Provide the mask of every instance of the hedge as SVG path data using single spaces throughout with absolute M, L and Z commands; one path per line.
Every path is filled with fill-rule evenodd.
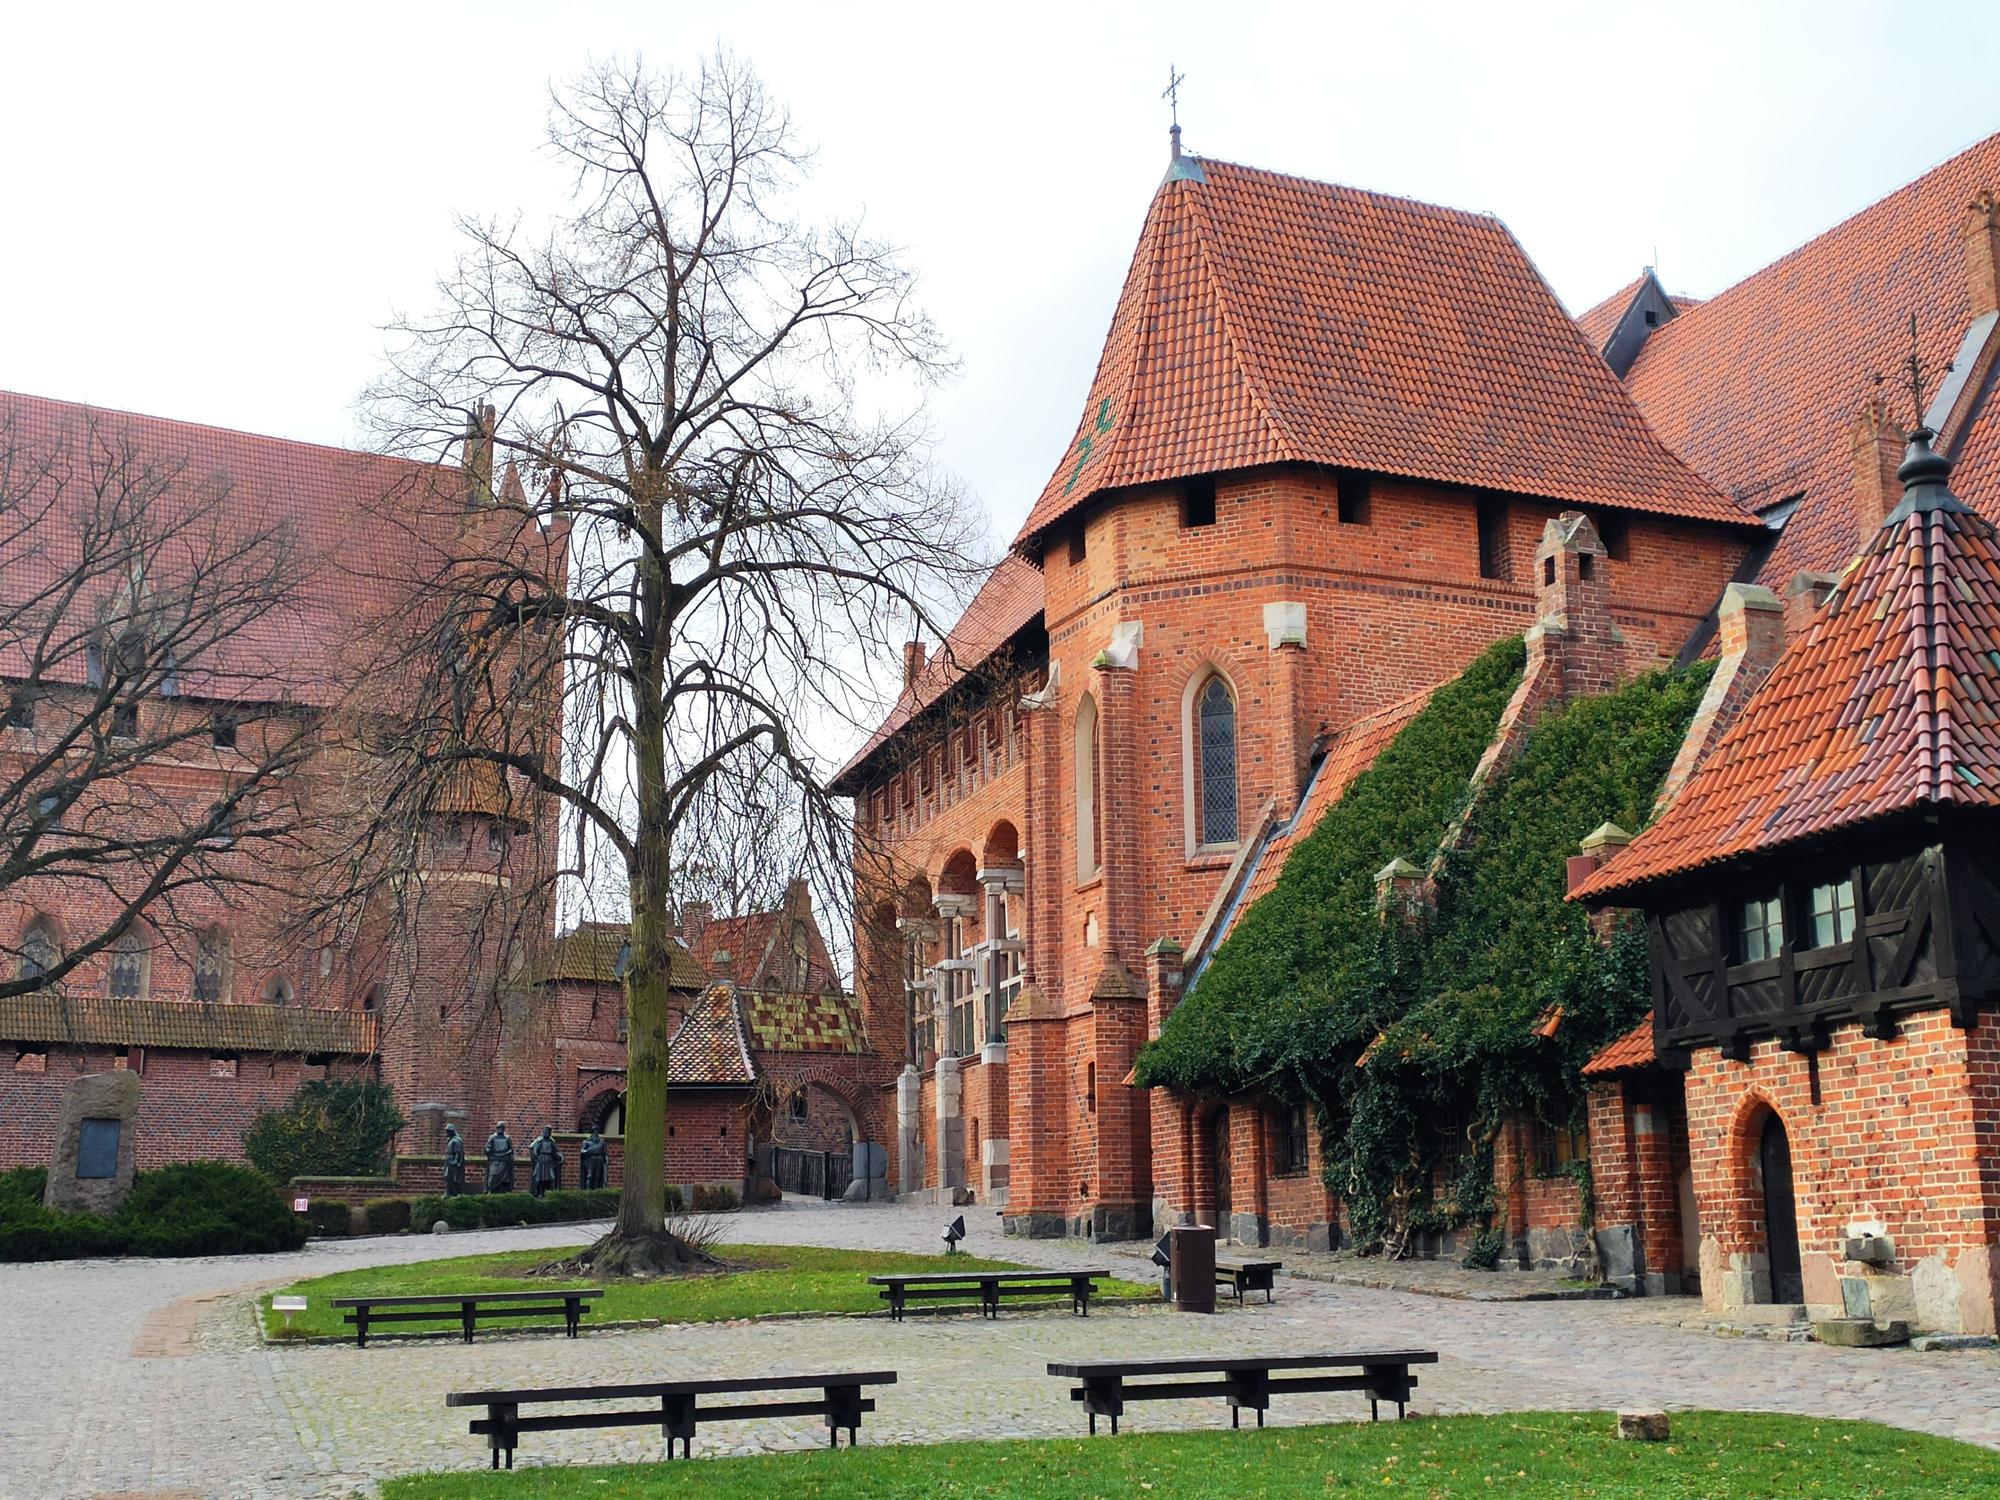
M 53 1212 L 41 1206 L 40 1191 L 47 1177 L 41 1168 L 18 1169 L 0 1176 L 0 1261 L 48 1260 L 125 1254 L 164 1257 L 258 1253 L 299 1248 L 308 1236 L 308 1223 L 291 1209 L 270 1182 L 251 1169 L 224 1162 L 192 1162 L 139 1173 L 127 1197 L 112 1216 Z
M 406 1122 L 395 1106 L 392 1090 L 379 1080 L 325 1079 L 304 1082 L 281 1108 L 261 1110 L 244 1132 L 244 1149 L 253 1166 L 281 1187 L 296 1177 L 368 1176 L 387 1171 L 389 1143 Z
M 464 1194 L 451 1197 L 423 1196 L 410 1203 L 410 1222 L 420 1231 L 428 1230 L 440 1219 L 454 1229 L 505 1227 L 528 1224 L 574 1222 L 615 1217 L 620 1196 L 616 1189 L 554 1190 L 537 1199 L 529 1193 Z

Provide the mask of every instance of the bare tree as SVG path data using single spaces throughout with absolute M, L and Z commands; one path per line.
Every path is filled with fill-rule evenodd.
M 47 904 L 61 905 L 62 939 L 34 921 L 0 926 L 0 997 L 55 988 L 139 923 L 172 936 L 189 893 L 203 892 L 200 910 L 212 914 L 214 899 L 279 881 L 305 812 L 292 777 L 311 752 L 313 723 L 277 670 L 270 635 L 287 610 L 301 570 L 291 529 L 232 504 L 227 480 L 135 442 L 119 420 L 86 412 L 31 428 L 18 409 L 0 405 L 0 879 L 0 905 L 22 918 Z
M 898 257 L 850 223 L 806 224 L 788 217 L 787 200 L 808 166 L 787 120 L 746 68 L 720 56 L 685 76 L 605 66 L 555 96 L 549 143 L 575 174 L 568 212 L 541 238 L 505 221 L 465 221 L 468 248 L 442 286 L 442 311 L 398 325 L 398 351 L 372 402 L 394 450 L 436 458 L 469 431 L 502 465 L 489 525 L 467 527 L 457 554 L 436 568 L 434 613 L 409 623 L 393 669 L 405 678 L 397 701 L 440 705 L 384 752 L 389 769 L 371 859 L 411 841 L 396 828 L 456 780 L 478 775 L 561 803 L 569 830 L 563 876 L 613 870 L 630 916 L 625 1187 L 618 1224 L 591 1256 L 599 1270 L 656 1273 L 689 1258 L 663 1221 L 669 959 L 684 870 L 712 884 L 717 859 L 756 859 L 761 845 L 817 870 L 830 893 L 849 882 L 849 814 L 825 789 L 840 751 L 880 708 L 874 669 L 957 599 L 976 572 L 960 496 L 930 474 L 921 393 L 949 364 Z M 518 537 L 532 524 L 569 528 L 559 568 L 524 566 Z M 561 757 L 546 754 L 550 704 L 562 703 Z

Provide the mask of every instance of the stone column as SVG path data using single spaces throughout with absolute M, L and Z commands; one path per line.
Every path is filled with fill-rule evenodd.
M 962 1064 L 956 1056 L 944 1055 L 938 1059 L 935 1076 L 936 1149 L 938 1154 L 937 1181 L 941 1202 L 958 1202 L 958 1192 L 966 1186 L 964 1154 L 964 1124 L 962 1112 Z
M 898 1075 L 896 1086 L 897 1132 L 897 1189 L 900 1194 L 911 1194 L 922 1190 L 925 1174 L 922 1153 L 921 1118 L 921 1076 L 915 1063 L 910 1063 Z
M 1009 956 L 1019 961 L 1025 947 L 1020 938 L 1008 934 L 1007 901 L 1010 894 L 1021 894 L 1025 886 L 1020 866 L 981 869 L 977 876 L 984 898 L 984 928 L 987 952 L 983 979 L 984 993 L 984 1015 L 982 1019 L 982 1062 L 1004 1064 L 1006 1060 L 1005 1022 L 1002 985 Z
M 964 922 L 975 909 L 976 899 L 971 893 L 946 893 L 938 894 L 933 902 L 940 916 L 943 953 L 935 968 L 938 980 L 939 1055 L 962 1056 L 970 1048 L 957 1045 L 960 1040 L 969 1042 L 969 1038 L 954 1038 L 952 1034 L 953 1011 L 970 986 L 973 964 L 964 953 Z

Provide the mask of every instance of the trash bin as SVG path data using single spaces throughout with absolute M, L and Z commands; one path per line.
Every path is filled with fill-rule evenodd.
M 1182 1225 L 1169 1229 L 1171 1274 L 1173 1289 L 1173 1304 L 1176 1310 L 1186 1312 L 1213 1313 L 1215 1309 L 1215 1229 L 1205 1225 Z

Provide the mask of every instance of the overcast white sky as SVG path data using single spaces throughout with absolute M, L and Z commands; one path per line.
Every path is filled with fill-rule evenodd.
M 356 438 L 355 396 L 377 368 L 386 316 L 420 306 L 454 246 L 450 214 L 531 208 L 546 188 L 536 153 L 549 80 L 613 52 L 683 63 L 722 41 L 751 59 L 821 151 L 815 191 L 904 245 L 965 368 L 935 404 L 947 463 L 982 500 L 1003 543 L 1066 446 L 1137 230 L 1165 162 L 1167 65 L 1188 73 L 1181 107 L 1188 147 L 1206 154 L 1500 214 L 1573 309 L 1590 304 L 1656 257 L 1672 289 L 1710 294 L 2000 125 L 2000 7 L 1988 0 L 1894 8 L 1875 3 L 1490 4 L 931 5 L 406 4 L 0 6 L 0 140 L 8 144 L 0 222 L 0 387 L 335 443 Z

